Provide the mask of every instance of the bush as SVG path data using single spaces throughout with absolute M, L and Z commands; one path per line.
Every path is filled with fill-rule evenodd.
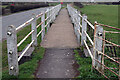
M 33 4 L 21 5 L 10 5 L 10 9 L 12 13 L 13 13 L 26 10 L 37 8 L 41 7 L 45 7 L 49 5 L 44 3 L 42 4 Z
M 74 2 L 74 5 L 80 7 L 78 8 L 83 8 L 84 6 L 79 2 Z

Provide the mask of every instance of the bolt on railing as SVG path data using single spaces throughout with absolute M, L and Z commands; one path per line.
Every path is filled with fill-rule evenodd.
M 46 9 L 48 10 L 44 12 L 43 10 L 42 13 L 41 13 L 37 15 L 33 14 L 31 19 L 24 23 L 18 27 L 17 28 L 14 26 L 13 25 L 9 26 L 8 25 L 7 38 L 7 47 L 8 57 L 9 73 L 11 75 L 15 75 L 15 76 L 19 74 L 19 67 L 18 63 L 21 59 L 31 46 L 37 46 L 37 36 L 38 38 L 40 34 L 42 34 L 41 37 L 43 38 L 41 38 L 43 41 L 45 34 L 45 27 L 47 28 L 47 32 L 50 26 L 50 22 L 51 24 L 55 19 L 59 12 L 61 8 L 61 4 L 56 6 L 55 6 L 49 9 Z M 17 31 L 27 26 L 28 25 L 30 25 L 31 23 L 31 30 L 17 45 Z M 21 54 L 18 58 L 18 53 L 17 49 L 31 34 L 32 38 L 32 39 L 30 43 Z M 41 23 L 37 25 L 36 23 L 37 19 L 39 19 L 41 16 Z M 38 35 L 37 33 L 37 29 L 41 26 L 41 31 L 39 31 Z M 47 16 L 47 18 L 45 18 L 45 13 Z M 46 26 L 45 23 L 45 22 L 47 22 Z

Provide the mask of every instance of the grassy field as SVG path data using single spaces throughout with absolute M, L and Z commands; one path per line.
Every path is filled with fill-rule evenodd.
M 36 46 L 34 52 L 32 53 L 33 55 L 32 54 L 32 59 L 20 65 L 19 68 L 20 71 L 19 76 L 15 77 L 14 76 L 10 76 L 8 72 L 8 65 L 7 52 L 7 48 L 6 41 L 7 40 L 3 41 L 2 46 L 2 54 L 3 52 L 2 57 L 2 77 L 3 79 L 10 78 L 18 78 L 16 79 L 25 78 L 34 78 L 34 73 L 38 65 L 38 63 L 37 65 L 38 61 L 42 59 L 44 54 L 45 49 L 40 46 L 41 38 L 41 34 L 38 38 L 38 46 Z M 21 30 L 17 33 L 17 40 L 18 40 L 17 42 L 21 41 L 31 30 L 31 25 L 30 25 L 26 27 Z M 19 47 L 18 48 L 18 52 L 22 51 L 27 45 L 28 44 L 31 42 L 31 35 L 30 38 L 29 36 L 27 40 L 26 38 L 26 41 Z M 37 21 L 37 23 L 38 25 L 41 21 L 40 17 Z M 41 25 L 37 30 L 38 33 L 41 29 Z
M 82 14 L 86 14 L 88 17 L 88 19 L 93 25 L 96 20 L 98 23 L 109 25 L 111 26 L 120 28 L 118 22 L 118 5 L 87 5 L 85 6 L 83 7 L 85 8 L 81 8 L 81 9 L 75 6 L 75 8 L 76 8 L 81 11 Z M 120 44 L 120 40 L 119 42 L 120 37 L 119 34 L 110 34 L 106 33 L 106 37 L 108 40 L 113 42 L 117 44 Z M 103 26 L 104 30 L 113 31 L 118 31 L 113 29 L 112 29 L 104 27 Z
M 77 7 L 76 8 L 80 10 L 82 13 L 83 15 L 83 13 L 87 15 L 90 22 L 94 23 L 96 21 L 99 23 L 106 24 L 116 27 L 118 27 L 118 6 L 116 5 L 87 5 L 85 6 L 83 7 L 85 8 L 81 8 L 81 9 Z
M 118 19 L 118 5 L 85 5 L 84 8 L 78 8 L 77 6 L 73 6 L 82 12 L 80 13 L 82 14 L 86 14 L 88 18 L 89 22 L 90 21 L 93 25 L 96 20 L 99 23 L 108 25 L 119 28 Z M 92 63 L 91 64 L 91 59 L 89 58 L 82 58 L 79 56 L 77 56 L 78 63 L 80 66 L 79 70 L 80 72 L 80 76 L 79 74 L 78 78 L 84 78 L 82 77 L 91 78 L 103 78 L 103 76 L 97 75 L 93 73 L 90 70 L 92 69 L 90 68 Z M 106 39 L 112 42 L 120 45 L 120 35 L 118 34 L 114 34 L 106 33 Z M 115 67 L 117 66 L 113 63 L 111 63 L 111 60 L 105 60 L 105 65 L 106 63 L 108 67 Z M 106 70 L 106 75 L 110 77 L 110 79 L 113 75 L 116 79 L 116 76 L 112 73 L 111 72 Z M 104 27 L 103 26 L 104 30 L 113 31 L 118 31 L 116 30 L 112 29 Z M 109 56 L 111 56 L 110 53 L 106 47 L 105 48 L 105 53 L 109 55 Z M 119 48 L 116 48 L 118 54 L 116 55 L 119 56 L 120 56 L 119 53 L 120 53 Z M 120 32 L 119 30 L 118 32 Z M 81 65 L 82 64 L 84 65 Z M 87 72 L 89 73 L 86 73 Z M 89 76 L 90 75 L 92 76 Z

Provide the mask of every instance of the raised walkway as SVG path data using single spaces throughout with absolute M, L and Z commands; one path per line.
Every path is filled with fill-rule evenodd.
M 41 42 L 41 46 L 45 48 L 46 48 L 45 54 L 43 59 L 40 61 L 37 73 L 36 72 L 36 77 L 39 78 L 71 78 L 75 77 L 77 73 L 76 74 L 76 70 L 74 66 L 75 64 L 74 54 L 73 50 L 78 47 L 80 46 L 78 45 L 76 37 L 74 33 L 73 26 L 70 19 L 68 14 L 67 9 L 62 9 L 57 17 L 55 21 L 50 28 L 48 32 L 45 36 L 43 41 Z

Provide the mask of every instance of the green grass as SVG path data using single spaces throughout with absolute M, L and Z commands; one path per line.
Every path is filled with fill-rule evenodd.
M 39 46 L 38 45 L 35 49 L 34 53 L 33 51 L 32 59 L 29 61 L 25 62 L 25 63 L 20 65 L 19 68 L 19 75 L 17 77 L 13 76 L 11 76 L 8 74 L 8 70 L 3 71 L 2 79 L 3 77 L 3 79 L 10 78 L 8 79 L 13 78 L 19 79 L 24 78 L 35 78 L 34 75 L 34 73 L 38 65 L 37 62 L 38 64 L 39 60 L 41 60 L 43 57 L 45 49 Z
M 35 47 L 35 51 L 32 53 L 33 55 L 31 60 L 20 65 L 19 68 L 20 71 L 19 76 L 15 77 L 16 78 L 34 78 L 33 72 L 34 74 L 35 70 L 37 67 L 38 66 L 37 63 L 40 59 L 42 59 L 45 49 L 41 47 L 40 46 L 41 38 L 41 34 L 38 38 L 38 46 Z M 2 64 L 3 72 L 2 70 L 3 74 L 2 77 L 5 78 L 14 78 L 14 76 L 9 76 L 8 71 L 8 64 L 7 51 L 7 47 L 6 43 L 7 44 L 6 40 L 2 42 L 2 54 L 3 52 L 2 57 Z M 17 42 L 19 43 L 31 30 L 31 25 L 29 25 L 19 31 L 17 34 Z M 26 39 L 24 43 L 19 47 L 18 48 L 18 52 L 22 51 L 31 41 L 31 37 L 31 36 L 27 38 L 29 39 Z M 38 25 L 41 21 L 40 17 L 37 21 L 37 23 Z M 41 30 L 41 26 L 37 29 L 37 33 Z
M 87 79 L 91 80 L 93 79 L 100 80 L 105 79 L 105 77 L 99 73 L 99 72 L 94 69 L 92 69 L 92 59 L 89 57 L 85 58 L 87 57 L 81 57 L 81 56 L 77 50 L 74 50 L 75 56 L 75 60 L 76 58 L 77 63 L 79 66 L 78 70 L 80 73 L 78 77 L 77 78 L 84 80 L 89 80 Z M 118 79 L 118 77 L 114 74 L 108 70 L 105 70 L 105 75 L 106 75 L 110 76 L 108 77 L 112 79 L 113 78 L 114 79 Z M 109 64 L 110 62 L 108 63 L 109 65 L 109 66 L 114 67 L 116 67 L 116 65 L 112 64 Z
M 79 63 L 80 68 L 79 66 L 78 70 L 80 73 L 78 77 L 76 78 L 84 79 L 85 79 L 85 80 L 94 78 L 95 79 L 103 78 L 104 77 L 92 72 L 91 68 L 92 66 L 92 62 L 91 58 L 85 58 L 80 56 L 78 51 L 76 50 L 74 50 L 75 56 L 75 60 L 76 58 L 78 65 Z
M 99 23 L 112 26 L 115 27 L 119 27 L 118 22 L 118 5 L 85 5 L 84 8 L 80 8 L 76 6 L 74 7 L 81 11 L 82 14 L 86 14 L 88 18 L 89 22 L 90 21 L 93 25 L 96 20 L 98 23 Z M 117 44 L 120 44 L 120 42 L 118 41 L 120 38 L 119 39 L 119 34 L 112 34 L 106 33 L 106 37 L 108 40 L 113 42 Z M 104 30 L 113 31 L 118 31 L 110 28 L 108 28 L 104 27 L 103 26 Z
M 86 14 L 88 18 L 89 22 L 90 21 L 93 25 L 96 20 L 99 23 L 109 25 L 115 27 L 119 28 L 117 27 L 119 27 L 118 22 L 118 6 L 116 5 L 85 5 L 84 8 L 78 8 L 77 6 L 73 6 L 82 12 L 80 13 L 82 14 Z M 80 74 L 79 78 L 83 77 L 87 77 L 85 78 L 90 77 L 87 75 L 91 75 L 91 77 L 95 78 L 99 77 L 97 78 L 102 78 L 102 76 L 98 76 L 97 74 L 93 73 L 89 70 L 91 70 L 91 65 L 92 63 L 90 58 L 82 58 L 79 56 L 77 56 L 78 64 L 80 65 L 79 72 L 80 70 Z M 120 45 L 119 39 L 120 40 L 119 34 L 114 34 L 106 33 L 106 38 L 107 40 Z M 105 65 L 107 65 L 109 67 L 118 68 L 118 65 L 114 63 L 110 60 L 106 60 L 105 58 Z M 117 76 L 110 72 L 111 71 L 105 70 L 105 74 L 111 78 L 113 78 L 111 77 L 117 78 Z M 105 54 L 109 55 L 110 57 L 111 55 L 110 56 L 110 51 L 108 51 L 108 50 L 105 46 Z M 113 31 L 118 31 L 113 29 L 112 29 L 104 27 L 103 26 L 104 30 Z M 91 30 L 89 31 L 88 32 L 89 34 L 92 38 L 93 41 L 93 32 L 95 32 Z M 117 54 L 118 52 L 117 56 L 120 56 L 119 53 L 120 52 L 118 48 L 116 48 Z M 88 43 L 88 39 L 87 41 L 88 45 L 90 42 Z M 116 70 L 113 71 L 117 72 Z M 88 29 L 89 30 L 89 26 Z M 118 32 L 120 32 L 119 30 Z
M 118 27 L 118 6 L 116 5 L 87 5 L 85 6 L 83 7 L 85 8 L 81 8 L 81 9 L 77 7 L 76 8 L 80 10 L 82 13 L 83 15 L 83 13 L 87 15 L 90 22 L 94 23 L 96 21 L 99 23 L 106 24 L 116 27 Z

